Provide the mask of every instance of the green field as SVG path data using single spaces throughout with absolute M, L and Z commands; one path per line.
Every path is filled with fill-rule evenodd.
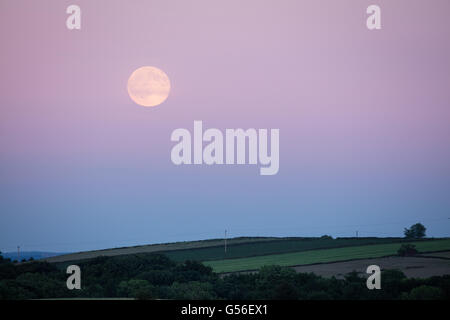
M 205 240 L 189 241 L 144 245 L 125 247 L 120 247 L 98 250 L 70 253 L 41 259 L 51 263 L 58 263 L 77 262 L 92 259 L 101 256 L 114 256 L 140 254 L 163 253 L 167 253 L 173 251 L 186 251 L 212 247 L 223 247 L 224 239 L 207 239 Z M 286 238 L 266 237 L 237 237 L 228 240 L 229 246 L 245 243 L 262 242 L 285 239 Z M 213 259 L 219 259 L 222 257 L 213 257 Z
M 356 246 L 382 244 L 403 242 L 407 241 L 403 238 L 339 238 L 335 239 L 311 238 L 284 238 L 264 241 L 256 241 L 245 243 L 233 243 L 229 245 L 226 255 L 224 251 L 223 241 L 221 245 L 199 248 L 191 248 L 183 250 L 160 251 L 175 261 L 193 260 L 202 261 L 231 259 L 287 253 L 304 251 L 308 250 L 325 249 Z M 426 242 L 431 240 L 422 240 Z
M 400 242 L 404 242 L 405 238 L 377 238 L 373 237 L 361 238 L 339 238 L 333 239 L 329 238 L 307 237 L 240 237 L 228 239 L 228 249 L 226 255 L 224 252 L 224 239 L 215 239 L 157 244 L 115 248 L 65 254 L 42 259 L 51 263 L 61 263 L 66 264 L 70 262 L 77 262 L 92 259 L 101 256 L 113 256 L 141 254 L 150 254 L 157 253 L 164 254 L 176 261 L 181 262 L 187 260 L 207 261 L 210 260 L 233 259 L 256 256 L 295 252 L 308 250 L 377 244 Z M 428 238 L 422 241 L 430 241 Z
M 215 272 L 233 272 L 247 270 L 255 270 L 265 265 L 276 265 L 287 266 L 302 265 L 318 263 L 323 263 L 356 259 L 373 258 L 395 255 L 400 245 L 399 243 L 391 243 L 387 244 L 379 244 L 328 249 L 314 250 L 304 251 L 292 253 L 276 254 L 234 259 L 226 259 L 210 261 L 205 261 L 204 264 L 212 267 Z M 428 252 L 450 250 L 450 238 L 443 240 L 435 240 L 408 242 L 415 245 L 420 252 Z

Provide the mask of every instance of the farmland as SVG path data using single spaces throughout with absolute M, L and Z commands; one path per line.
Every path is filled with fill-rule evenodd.
M 207 239 L 209 240 L 188 241 L 168 243 L 155 244 L 135 246 L 123 247 L 89 251 L 72 253 L 68 254 L 60 255 L 43 259 L 44 260 L 51 263 L 57 263 L 75 261 L 81 261 L 91 259 L 102 256 L 112 256 L 155 253 L 165 253 L 177 250 L 193 250 L 210 247 L 217 247 L 223 245 L 223 239 Z M 281 238 L 267 237 L 239 237 L 237 238 L 229 239 L 229 246 L 243 243 L 247 243 L 271 241 L 275 239 L 279 239 Z
M 280 254 L 276 254 L 234 259 L 226 259 L 210 261 L 206 261 L 203 263 L 211 267 L 216 272 L 233 272 L 247 270 L 255 270 L 265 265 L 270 265 L 291 266 L 302 265 L 359 259 L 374 258 L 395 255 L 399 247 L 399 243 L 386 243 L 384 244 L 378 244 L 317 250 L 311 250 Z M 450 250 L 450 239 L 443 240 L 425 241 L 407 242 L 414 244 L 420 252 L 426 252 Z
M 450 259 L 444 259 L 436 257 L 429 257 L 427 254 L 410 257 L 391 256 L 379 258 L 361 259 L 346 261 L 307 265 L 302 265 L 293 267 L 294 270 L 300 273 L 313 273 L 316 275 L 328 278 L 335 277 L 339 279 L 344 279 L 347 274 L 352 271 L 356 271 L 360 276 L 367 276 L 366 270 L 369 265 L 377 264 L 383 270 L 398 270 L 404 273 L 407 278 L 427 278 L 435 276 L 442 276 L 450 274 Z M 448 255 L 450 251 L 445 252 L 439 252 Z
M 63 298 L 68 299 L 107 298 L 122 299 L 126 298 L 153 299 L 369 299 L 377 298 L 390 299 L 414 299 L 417 289 L 426 286 L 434 288 L 427 296 L 443 299 L 448 297 L 450 281 L 450 238 L 434 239 L 408 240 L 404 238 L 336 238 L 327 237 L 313 238 L 247 238 L 229 239 L 226 254 L 223 239 L 205 240 L 108 249 L 66 255 L 47 259 L 60 259 L 54 263 L 31 261 L 24 263 L 14 263 L 4 260 L 0 272 L 3 278 L 0 282 L 0 298 L 19 299 Z M 374 293 L 366 288 L 365 280 L 367 265 L 378 264 L 385 275 L 382 292 Z M 76 263 L 83 271 L 84 291 L 74 292 L 65 289 L 66 266 Z M 403 243 L 414 244 L 420 254 L 404 257 L 395 255 Z M 397 289 L 398 280 L 405 284 L 400 293 Z
M 405 242 L 404 238 L 339 238 L 335 239 L 327 238 L 284 238 L 275 240 L 244 242 L 236 243 L 229 245 L 226 254 L 224 250 L 223 242 L 220 246 L 213 246 L 183 250 L 161 251 L 170 258 L 176 261 L 194 260 L 201 261 L 231 259 L 277 254 L 297 252 L 309 250 L 336 248 L 354 246 L 370 245 L 392 243 Z
M 60 264 L 64 267 L 67 263 L 78 262 L 91 259 L 101 256 L 109 256 L 146 255 L 156 253 L 164 254 L 171 259 L 178 262 L 189 260 L 201 261 L 210 266 L 217 272 L 230 272 L 257 269 L 264 264 L 277 264 L 287 266 L 378 257 L 395 254 L 401 243 L 407 242 L 406 238 L 339 238 L 333 239 L 328 237 L 316 238 L 309 238 L 241 237 L 228 240 L 227 252 L 225 253 L 223 239 L 217 239 L 170 243 L 119 248 L 82 252 L 46 258 L 46 261 Z M 416 242 L 420 251 L 440 251 L 448 249 L 448 240 L 423 239 Z

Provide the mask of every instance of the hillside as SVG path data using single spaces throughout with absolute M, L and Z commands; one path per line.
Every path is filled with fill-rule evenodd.
M 247 272 L 225 276 L 216 272 L 202 263 L 193 261 L 177 262 L 161 254 L 149 254 L 145 253 L 110 257 L 100 257 L 79 262 L 83 277 L 81 290 L 66 290 L 67 274 L 61 265 L 38 261 L 14 264 L 7 260 L 0 259 L 0 299 L 126 299 L 135 298 L 140 299 L 203 300 L 207 299 L 234 300 L 263 300 L 284 299 L 329 300 L 381 299 L 385 300 L 404 299 L 415 299 L 419 296 L 428 299 L 449 299 L 450 277 L 448 273 L 449 268 L 442 263 L 430 269 L 428 262 L 442 256 L 441 262 L 449 262 L 448 253 L 434 253 L 430 258 L 422 257 L 414 271 L 420 278 L 411 278 L 387 258 L 368 260 L 355 260 L 350 264 L 330 263 L 311 265 L 306 269 L 277 266 L 263 266 L 256 272 Z M 367 290 L 365 279 L 359 273 L 365 273 L 365 268 L 375 261 L 382 267 L 383 290 Z M 378 244 L 364 246 L 329 249 L 308 250 L 298 253 L 289 253 L 284 255 L 301 254 L 322 254 L 328 251 L 368 249 L 397 244 Z M 442 247 L 447 240 L 420 241 L 417 245 L 426 246 Z M 333 278 L 337 270 L 343 277 Z M 278 255 L 261 256 L 267 259 Z M 323 267 L 318 273 L 316 266 Z M 281 263 L 287 262 L 281 259 Z M 409 273 L 410 269 L 404 269 Z M 246 258 L 255 259 L 260 257 Z
M 322 257 L 328 250 L 354 247 L 354 250 L 344 250 L 340 260 L 362 258 L 355 253 L 357 249 L 368 253 L 365 257 L 372 257 L 377 245 L 390 245 L 388 249 L 376 254 L 388 255 L 394 254 L 400 243 L 411 241 L 404 238 L 339 238 L 333 239 L 328 237 L 310 238 L 290 237 L 286 238 L 266 237 L 240 237 L 227 240 L 227 251 L 225 252 L 224 239 L 216 239 L 148 245 L 82 252 L 69 254 L 46 258 L 43 260 L 53 263 L 61 263 L 78 262 L 95 258 L 101 256 L 110 256 L 143 255 L 155 253 L 160 253 L 164 254 L 174 261 L 182 262 L 186 260 L 202 261 L 211 266 L 218 272 L 225 272 L 254 269 L 254 261 L 258 267 L 261 263 L 279 263 L 279 255 L 288 255 L 288 257 L 315 253 L 318 257 Z M 297 265 L 302 264 L 302 260 L 288 258 L 286 265 Z M 430 243 L 439 241 L 435 239 L 424 239 L 416 242 Z M 313 259 L 311 263 L 322 262 Z M 328 261 L 333 258 L 322 258 Z M 445 250 L 446 246 L 438 248 Z M 310 252 L 304 254 L 301 252 Z
M 73 253 L 47 258 L 43 259 L 46 261 L 51 263 L 55 263 L 86 260 L 95 258 L 101 256 L 114 256 L 138 254 L 149 253 L 159 253 L 164 252 L 164 253 L 176 250 L 193 250 L 203 248 L 223 246 L 224 240 L 222 239 L 210 239 L 206 240 L 191 241 L 146 245 L 127 247 L 114 248 Z M 284 238 L 266 237 L 240 237 L 236 238 L 232 238 L 227 241 L 229 246 L 245 243 L 248 243 L 270 241 L 276 239 L 282 239 Z
M 227 259 L 212 261 L 205 261 L 204 264 L 212 267 L 215 272 L 232 272 L 248 270 L 256 270 L 265 265 L 293 266 L 342 261 L 360 259 L 385 257 L 396 254 L 399 247 L 399 243 L 389 243 L 387 244 L 382 244 L 358 246 L 353 246 L 331 249 L 310 250 L 291 253 L 268 255 L 235 259 Z M 450 250 L 450 239 L 436 240 L 407 242 L 415 245 L 419 252 L 428 252 Z M 450 264 L 449 266 L 449 274 L 450 272 Z

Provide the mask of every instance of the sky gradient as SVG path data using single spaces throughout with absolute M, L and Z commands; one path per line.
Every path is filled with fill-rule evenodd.
M 19 244 L 23 250 L 76 251 L 131 245 L 222 237 L 226 228 L 231 236 L 321 236 L 354 236 L 357 229 L 360 236 L 402 236 L 403 228 L 422 221 L 429 236 L 450 236 L 450 31 L 448 19 L 450 1 L 386 0 L 228 1 L 120 1 L 116 0 L 76 1 L 0 1 L 0 251 L 14 251 Z M 280 129 L 280 168 L 277 176 L 259 176 L 259 165 L 175 166 L 170 160 L 171 132 L 178 127 L 193 130 L 193 120 L 202 120 L 204 128 Z M 149 65 L 162 69 L 170 79 L 172 89 L 167 100 L 157 108 L 138 107 L 127 95 L 127 79 L 136 68 Z M 370 31 L 366 28 L 366 7 L 375 3 L 382 9 L 382 30 Z M 81 30 L 67 30 L 65 9 L 71 4 L 80 5 L 82 12 Z

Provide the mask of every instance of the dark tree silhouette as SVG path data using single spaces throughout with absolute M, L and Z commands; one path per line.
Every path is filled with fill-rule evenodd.
M 406 228 L 404 230 L 404 234 L 406 238 L 412 238 L 417 239 L 425 237 L 426 233 L 425 235 L 426 228 L 421 223 L 417 223 L 413 225 L 409 228 L 410 229 Z

